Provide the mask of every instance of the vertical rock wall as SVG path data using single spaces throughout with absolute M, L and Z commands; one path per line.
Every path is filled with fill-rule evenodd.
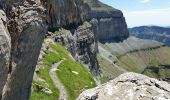
M 0 11 L 0 96 L 2 93 L 2 91 L 7 79 L 8 71 L 9 64 L 10 58 L 11 42 L 9 34 L 5 25 L 6 25 L 6 17 L 5 13 L 1 10 Z
M 45 10 L 41 5 L 40 1 L 36 0 L 36 1 L 31 0 L 23 1 L 24 2 L 18 1 L 11 1 L 7 0 L 9 1 L 4 1 L 8 4 L 4 4 L 4 8 L 7 14 L 8 21 L 7 25 L 11 38 L 12 47 L 11 50 L 10 64 L 8 67 L 8 72 L 9 72 L 5 87 L 2 96 L 1 100 L 28 100 L 30 95 L 31 89 L 32 79 L 34 71 L 37 61 L 42 42 L 42 41 L 44 37 L 45 33 L 47 33 L 47 25 L 44 18 L 45 18 Z M 3 77 L 5 78 L 5 73 Z

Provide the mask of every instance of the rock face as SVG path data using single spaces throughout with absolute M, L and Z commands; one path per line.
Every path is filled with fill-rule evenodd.
M 82 22 L 87 18 L 85 17 L 89 14 L 87 14 L 89 10 L 89 7 L 88 6 L 83 4 L 82 0 L 48 0 L 46 5 L 47 7 L 47 12 L 49 16 L 48 17 L 49 29 L 53 30 L 58 28 L 62 26 L 62 27 L 71 28 L 77 26 L 79 25 L 77 24 L 82 24 Z
M 0 11 L 0 96 L 2 93 L 2 91 L 7 79 L 8 69 L 10 58 L 11 42 L 9 34 L 5 25 L 6 25 L 6 17 L 5 13 L 1 10 Z
M 47 25 L 44 18 L 45 17 L 45 13 L 44 9 L 41 5 L 40 1 L 36 0 L 37 1 L 29 0 L 21 2 L 20 0 L 10 1 L 6 0 L 4 5 L 6 5 L 4 8 L 6 13 L 7 13 L 8 22 L 7 26 L 10 34 L 12 43 L 11 46 L 11 51 L 10 64 L 8 67 L 8 73 L 9 71 L 7 82 L 6 80 L 6 85 L 3 92 L 1 100 L 28 100 L 29 98 L 30 93 L 31 89 L 32 79 L 34 71 L 37 61 L 42 42 L 43 39 L 47 30 Z M 13 2 L 15 2 L 15 6 L 14 7 Z M 5 55 L 8 56 L 9 54 Z M 7 64 L 10 62 L 6 63 Z M 5 67 L 7 66 L 2 66 Z
M 130 35 L 135 36 L 142 39 L 147 39 L 156 40 L 163 43 L 168 46 L 170 46 L 170 28 L 166 27 L 151 26 L 140 26 L 142 27 L 138 27 L 130 28 L 129 31 Z
M 54 32 L 57 33 L 52 36 L 55 40 L 55 41 L 60 43 L 63 44 L 77 61 L 88 65 L 90 70 L 95 74 L 98 74 L 99 66 L 96 58 L 97 50 L 97 39 L 95 31 L 96 30 L 94 24 L 90 24 L 89 22 L 84 22 L 83 25 L 80 26 L 73 32 L 70 31 L 65 29 L 59 29 L 61 30 Z
M 98 20 L 98 26 L 99 32 L 98 37 L 100 41 L 106 41 L 110 40 L 111 41 L 115 41 L 115 39 L 120 40 L 121 40 L 128 37 L 129 35 L 126 24 L 125 19 L 122 12 L 109 6 L 104 4 L 97 0 L 77 0 L 79 1 L 71 0 L 61 0 L 63 1 L 57 0 L 50 0 L 47 2 L 48 8 L 49 18 L 49 28 L 53 30 L 54 29 L 61 27 L 61 26 L 67 29 L 71 29 L 77 27 L 83 23 L 83 21 L 87 20 L 91 21 L 90 20 L 94 18 Z
M 166 83 L 168 82 L 161 81 L 155 80 L 157 79 L 150 78 L 146 76 L 134 73 L 126 73 L 121 75 L 115 79 L 101 86 L 97 87 L 96 88 L 84 91 L 77 99 L 78 100 L 114 100 L 112 99 L 119 100 L 123 100 L 121 99 L 130 100 L 165 100 L 170 99 L 170 84 Z
M 90 7 L 90 11 L 89 14 L 88 19 L 90 19 L 94 18 L 98 20 L 98 24 L 99 34 L 98 32 L 99 41 L 105 42 L 106 41 L 112 41 L 121 40 L 128 37 L 129 35 L 127 28 L 127 26 L 125 20 L 125 19 L 122 12 L 121 11 L 104 4 L 97 0 L 83 0 L 85 4 L 86 4 Z

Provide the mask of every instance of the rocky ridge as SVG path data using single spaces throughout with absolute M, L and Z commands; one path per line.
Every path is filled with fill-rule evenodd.
M 157 79 L 150 78 L 146 76 L 139 74 L 133 73 L 129 72 L 131 73 L 126 73 L 121 75 L 115 79 L 101 86 L 95 87 L 97 88 L 87 90 L 82 93 L 77 99 L 78 100 L 113 100 L 113 98 L 117 100 L 123 100 L 121 99 L 130 100 L 138 100 L 136 99 L 143 100 L 166 100 L 170 99 L 170 86 L 167 82 L 161 81 L 155 80 Z
M 133 36 L 143 39 L 147 39 L 154 40 L 161 42 L 168 46 L 170 46 L 170 28 L 166 27 L 152 26 L 142 26 L 138 27 L 130 28 L 129 31 L 130 35 Z

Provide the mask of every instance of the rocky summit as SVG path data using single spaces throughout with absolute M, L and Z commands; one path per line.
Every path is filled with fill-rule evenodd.
M 170 84 L 169 84 L 166 82 L 157 80 L 143 75 L 130 72 L 131 73 L 126 73 L 119 76 L 115 79 L 101 86 L 96 87 L 96 88 L 84 91 L 77 99 L 78 100 L 169 100 L 170 98 Z

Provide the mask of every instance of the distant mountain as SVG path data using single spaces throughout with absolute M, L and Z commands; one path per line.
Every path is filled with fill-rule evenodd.
M 156 40 L 163 43 L 168 46 L 170 46 L 170 28 L 166 27 L 152 26 L 141 26 L 139 27 L 129 28 L 129 32 L 131 36 L 133 36 L 143 39 L 147 39 Z

